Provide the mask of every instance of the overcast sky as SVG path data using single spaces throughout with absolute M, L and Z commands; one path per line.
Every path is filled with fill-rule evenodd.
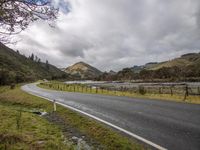
M 58 67 L 66 67 L 79 61 L 83 61 L 96 67 L 103 71 L 112 69 L 116 71 L 125 67 L 130 67 L 136 65 L 141 65 L 148 62 L 163 61 L 172 59 L 185 53 L 194 52 L 200 52 L 200 0 L 62 0 L 60 2 L 61 6 L 59 16 L 56 22 L 55 28 L 48 27 L 48 24 L 40 21 L 30 25 L 28 29 L 18 35 L 21 40 L 13 47 L 26 55 L 35 54 L 43 60 L 48 59 L 50 63 L 54 64 Z

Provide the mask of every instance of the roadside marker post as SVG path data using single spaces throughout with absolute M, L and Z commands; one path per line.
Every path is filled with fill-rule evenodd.
M 56 100 L 53 100 L 53 104 L 54 112 L 56 112 Z

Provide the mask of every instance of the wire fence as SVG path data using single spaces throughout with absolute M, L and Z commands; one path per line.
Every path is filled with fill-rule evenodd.
M 114 95 L 124 95 L 138 93 L 142 95 L 149 94 L 168 94 L 172 96 L 174 95 L 178 95 L 183 96 L 183 99 L 185 99 L 189 96 L 199 96 L 200 99 L 200 86 L 197 86 L 185 84 L 139 84 L 136 86 L 127 86 L 129 87 L 123 86 L 107 86 L 99 84 L 98 85 L 84 84 L 76 84 L 56 83 L 46 82 L 44 83 L 39 83 L 43 86 L 47 86 L 46 87 L 63 91 L 76 92 L 91 93 L 102 94 L 106 94 L 106 93 Z

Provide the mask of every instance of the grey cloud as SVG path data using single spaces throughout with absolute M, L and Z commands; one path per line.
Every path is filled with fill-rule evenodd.
M 159 61 L 171 59 L 184 53 L 193 52 L 198 52 L 200 49 L 200 0 L 190 0 L 186 1 L 180 0 L 124 0 L 68 0 L 61 0 L 67 2 L 70 7 L 70 11 L 61 11 L 57 23 L 56 28 L 51 28 L 42 22 L 35 23 L 27 30 L 20 35 L 29 38 L 18 43 L 17 48 L 23 49 L 26 47 L 32 48 L 35 52 L 51 59 L 51 62 L 60 67 L 65 67 L 77 61 L 85 61 L 103 70 L 113 69 L 118 70 L 122 68 L 145 63 L 151 61 Z M 36 51 L 34 47 L 38 48 Z
M 74 57 L 79 57 L 84 58 L 84 50 L 86 50 L 90 48 L 91 46 L 92 48 L 92 44 L 91 44 L 87 41 L 84 39 L 79 38 L 79 37 L 74 36 L 70 36 L 65 39 L 58 39 L 56 44 L 54 48 L 57 49 L 63 54 L 67 56 Z

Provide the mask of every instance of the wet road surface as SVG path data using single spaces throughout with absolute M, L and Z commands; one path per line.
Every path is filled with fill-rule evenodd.
M 167 101 L 149 100 L 134 98 L 111 96 L 107 96 L 103 95 L 74 93 L 57 91 L 43 89 L 38 87 L 34 84 L 29 84 L 22 87 L 23 90 L 32 94 L 44 97 L 51 99 L 54 99 L 59 102 L 80 110 L 97 117 L 142 137 L 170 150 L 200 150 L 200 105 L 179 103 Z

